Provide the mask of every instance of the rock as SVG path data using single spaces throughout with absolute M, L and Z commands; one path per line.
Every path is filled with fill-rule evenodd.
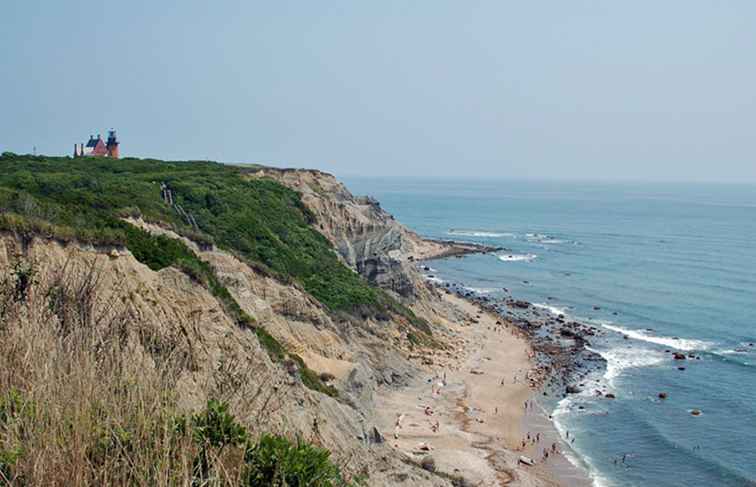
M 698 416 L 702 414 L 702 411 L 698 409 L 694 409 L 690 411 L 690 414 L 694 416 Z
M 431 472 L 435 472 L 436 470 L 436 466 L 435 459 L 431 456 L 427 456 L 422 459 L 420 463 L 422 468 L 427 471 Z
M 666 399 L 668 396 L 669 395 L 665 392 L 660 392 L 658 395 L 659 399 Z
M 611 393 L 608 393 L 604 395 L 605 398 L 610 399 L 616 399 L 616 398 L 615 394 Z
M 684 353 L 676 352 L 673 353 L 673 358 L 676 360 L 686 360 L 686 357 Z
M 678 370 L 682 371 L 686 370 L 686 368 L 681 366 L 677 368 L 679 369 Z
M 518 460 L 519 462 L 520 463 L 531 466 L 535 465 L 535 464 L 534 460 L 529 457 L 525 456 L 520 456 Z
M 384 437 L 377 428 L 377 427 L 374 426 L 370 432 L 369 437 L 369 441 L 374 444 L 381 444 L 385 442 L 385 438 Z
M 578 386 L 572 385 L 568 385 L 565 390 L 566 393 L 569 394 L 577 394 L 581 392 L 581 390 Z

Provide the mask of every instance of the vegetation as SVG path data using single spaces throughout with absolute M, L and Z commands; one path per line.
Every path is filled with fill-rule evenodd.
M 168 226 L 202 244 L 214 243 L 268 269 L 280 279 L 296 281 L 332 311 L 389 310 L 411 315 L 339 261 L 329 242 L 311 226 L 314 217 L 303 205 L 297 193 L 271 180 L 241 177 L 249 169 L 208 162 L 168 162 L 153 160 L 123 159 L 116 163 L 106 159 L 75 159 L 64 157 L 27 156 L 4 153 L 0 158 L 0 228 L 42 233 L 66 240 L 74 239 L 100 244 L 120 244 L 128 246 L 137 258 L 156 269 L 174 264 L 181 256 L 181 248 L 159 249 L 166 242 L 146 239 L 120 218 L 127 216 L 140 216 L 149 221 Z M 170 190 L 174 205 L 166 204 L 162 197 L 161 184 L 165 184 Z
M 178 401 L 181 377 L 192 376 L 197 367 L 191 345 L 179 331 L 183 324 L 142 322 L 132 315 L 119 295 L 101 296 L 100 276 L 94 265 L 68 263 L 49 279 L 36 279 L 35 265 L 22 261 L 0 276 L 0 485 L 92 485 L 294 486 L 339 487 L 348 485 L 327 451 L 281 434 L 271 424 L 271 417 L 287 399 L 265 381 L 260 365 L 236 361 L 232 347 L 241 345 L 237 336 L 219 344 L 232 365 L 214 368 L 208 381 L 206 406 L 195 413 L 181 411 Z M 234 412 L 244 412 L 244 422 L 238 421 Z M 134 346 L 140 346 L 145 353 L 135 353 Z
M 74 159 L 66 157 L 26 156 L 4 153 L 0 158 L 0 230 L 11 230 L 26 238 L 39 234 L 67 242 L 73 240 L 103 245 L 124 245 L 139 260 L 154 270 L 174 266 L 208 289 L 222 304 L 239 326 L 254 328 L 261 343 L 274 361 L 294 360 L 297 372 L 306 386 L 335 397 L 336 390 L 325 383 L 296 356 L 288 357 L 284 348 L 243 310 L 216 276 L 214 270 L 181 241 L 151 234 L 124 221 L 128 217 L 137 217 L 170 228 L 203 246 L 214 243 L 285 282 L 295 281 L 332 311 L 354 316 L 383 318 L 402 315 L 417 331 L 411 336 L 430 337 L 431 331 L 428 324 L 380 289 L 372 287 L 357 274 L 341 263 L 329 242 L 312 227 L 313 216 L 302 203 L 297 193 L 274 181 L 244 177 L 249 168 L 197 161 L 177 162 L 131 159 Z

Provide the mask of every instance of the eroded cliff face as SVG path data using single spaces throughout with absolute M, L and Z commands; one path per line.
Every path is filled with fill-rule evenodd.
M 65 275 L 96 273 L 97 279 L 95 308 L 98 315 L 120 313 L 127 317 L 125 332 L 133 343 L 133 353 L 152 355 L 155 361 L 161 360 L 161 353 L 183 353 L 188 363 L 179 378 L 180 402 L 187 411 L 197 410 L 211 397 L 225 396 L 239 418 L 266 431 L 297 433 L 330 449 L 338 460 L 354 473 L 368 473 L 369 485 L 449 485 L 446 480 L 429 474 L 396 454 L 373 430 L 374 393 L 378 384 L 401 381 L 416 369 L 399 346 L 390 346 L 402 340 L 401 327 L 394 323 L 365 322 L 356 327 L 354 321 L 337 321 L 315 300 L 296 286 L 284 285 L 259 273 L 232 255 L 217 249 L 201 250 L 187 240 L 199 257 L 210 263 L 241 306 L 291 351 L 298 353 L 312 370 L 332 374 L 340 393 L 338 400 L 308 389 L 282 365 L 272 362 L 252 331 L 240 328 L 226 314 L 220 303 L 201 285 L 172 267 L 157 272 L 138 262 L 128 250 L 61 243 L 37 237 L 29 239 L 3 233 L 0 237 L 0 270 L 12 269 L 21 261 L 34 265 L 36 283 L 40 287 Z M 135 224 L 152 232 L 182 238 L 167 230 L 135 220 Z
M 426 472 L 393 450 L 376 432 L 376 394 L 380 387 L 402 386 L 418 376 L 420 372 L 451 358 L 461 345 L 447 326 L 460 316 L 458 310 L 449 306 L 432 287 L 428 286 L 416 267 L 417 260 L 478 250 L 470 246 L 424 240 L 397 222 L 371 198 L 355 197 L 335 177 L 318 171 L 265 169 L 245 177 L 270 177 L 301 193 L 302 201 L 315 217 L 314 225 L 334 246 L 343 262 L 374 284 L 391 292 L 430 324 L 436 349 L 424 350 L 422 345 L 410 340 L 413 326 L 400 316 L 360 317 L 331 313 L 297 284 L 280 282 L 222 249 L 199 245 L 163 227 L 133 218 L 126 221 L 151 233 L 181 240 L 201 259 L 209 264 L 241 308 L 290 352 L 299 355 L 310 369 L 327 378 L 339 391 L 338 400 L 309 389 L 285 366 L 272 362 L 252 330 L 240 328 L 207 289 L 174 267 L 155 272 L 141 263 L 126 249 L 60 243 L 46 238 L 0 234 L 0 269 L 8 270 L 21 260 L 33 263 L 40 282 L 58 280 L 63 272 L 97 272 L 97 308 L 102 313 L 126 312 L 135 353 L 148 354 L 163 350 L 177 350 L 188 357 L 188 365 L 179 378 L 180 401 L 187 411 L 199 409 L 210 398 L 224 393 L 239 417 L 268 431 L 293 432 L 324 445 L 352 473 L 368 473 L 368 485 L 450 485 L 449 480 Z
M 461 251 L 461 246 L 425 240 L 399 223 L 388 213 L 382 209 L 377 201 L 368 197 L 355 197 L 332 175 L 314 170 L 296 170 L 262 169 L 252 176 L 272 178 L 300 193 L 303 202 L 315 216 L 317 229 L 332 242 L 345 263 L 357 271 L 372 283 L 395 293 L 402 298 L 413 300 L 426 292 L 426 287 L 414 266 L 415 261 Z

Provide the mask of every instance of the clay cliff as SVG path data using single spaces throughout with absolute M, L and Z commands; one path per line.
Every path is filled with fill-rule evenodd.
M 170 388 L 175 394 L 177 411 L 196 411 L 213 398 L 225 401 L 237 418 L 253 431 L 297 436 L 328 449 L 347 477 L 361 477 L 369 485 L 451 485 L 452 479 L 422 469 L 416 461 L 392 450 L 375 427 L 375 395 L 378 388 L 403 385 L 425 368 L 422 357 L 447 350 L 454 338 L 442 324 L 455 314 L 424 281 L 415 266 L 419 259 L 481 250 L 464 245 L 427 241 L 404 227 L 370 198 L 354 196 L 332 176 L 315 170 L 243 170 L 238 177 L 253 181 L 274 181 L 294 190 L 301 199 L 306 222 L 329 241 L 345 265 L 410 308 L 379 296 L 380 310 L 337 310 L 316 298 L 305 281 L 287 278 L 267 265 L 257 264 L 241 251 L 215 244 L 202 220 L 218 213 L 209 195 L 200 199 L 212 212 L 192 211 L 193 194 L 182 194 L 179 183 L 148 179 L 144 187 L 162 198 L 152 215 L 142 206 L 117 212 L 117 221 L 104 220 L 115 229 L 105 237 L 91 238 L 61 217 L 70 205 L 68 200 L 17 179 L 4 180 L 0 193 L 0 272 L 5 291 L 0 292 L 0 330 L 6 343 L 18 342 L 18 363 L 33 371 L 29 357 L 65 349 L 69 330 L 78 328 L 84 336 L 103 336 L 96 343 L 119 343 L 114 356 L 135 366 L 147 377 L 162 375 L 166 363 L 171 363 Z M 41 371 L 27 376 L 7 369 L 16 353 L 8 354 L 0 384 L 23 392 L 35 381 L 52 381 Z M 25 476 L 29 482 L 59 483 L 33 469 L 33 459 L 19 455 L 4 473 Z M 158 266 L 143 249 L 175 246 L 188 257 Z M 67 296 L 77 318 L 72 321 L 58 308 L 59 296 Z M 110 198 L 106 184 L 97 182 L 97 197 Z M 1 161 L 11 175 L 19 160 Z M 109 372 L 92 359 L 93 374 Z M 97 350 L 86 350 L 87 357 L 96 357 Z M 36 333 L 49 341 L 31 340 Z M 13 291 L 23 284 L 23 295 Z M 180 207 L 173 199 L 184 198 Z M 75 484 L 91 485 L 86 479 Z

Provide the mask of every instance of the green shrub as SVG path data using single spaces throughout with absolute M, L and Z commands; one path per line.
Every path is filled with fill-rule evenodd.
M 341 475 L 338 467 L 331 462 L 329 452 L 297 439 L 294 443 L 284 437 L 269 435 L 263 435 L 256 444 L 248 446 L 244 458 L 246 466 L 243 475 L 243 486 L 251 487 L 338 487 L 347 485 Z
M 248 439 L 248 434 L 245 428 L 236 421 L 233 415 L 228 412 L 228 403 L 223 403 L 216 400 L 209 400 L 204 411 L 193 415 L 191 421 L 193 440 L 200 449 L 193 463 L 193 485 L 207 485 L 213 474 L 211 454 L 219 456 L 226 447 L 238 447 L 244 445 Z
M 192 416 L 192 426 L 193 438 L 198 445 L 210 446 L 214 448 L 223 448 L 227 446 L 238 446 L 246 442 L 248 438 L 247 430 L 237 422 L 234 417 L 228 410 L 228 404 L 212 399 L 208 401 L 205 410 Z

